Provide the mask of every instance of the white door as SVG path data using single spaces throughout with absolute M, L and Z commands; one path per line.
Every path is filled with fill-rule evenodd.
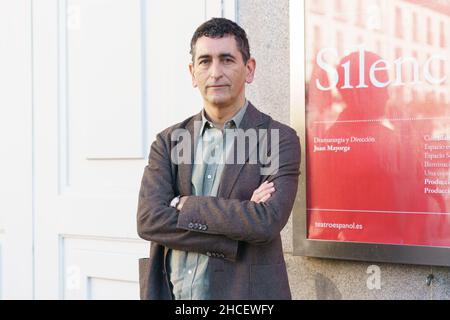
M 0 299 L 17 299 L 22 298 L 31 299 L 33 295 L 33 266 L 32 249 L 33 243 L 32 192 L 32 105 L 31 30 L 31 3 L 27 0 L 16 0 L 14 1 L 0 1 Z
M 234 2 L 214 0 L 33 0 L 33 63 L 34 161 L 35 187 L 34 191 L 35 297 L 39 299 L 138 299 L 138 258 L 148 255 L 149 243 L 138 239 L 135 221 L 140 180 L 146 163 L 150 145 L 157 132 L 201 110 L 201 100 L 197 92 L 192 88 L 188 70 L 190 38 L 196 27 L 208 17 L 234 14 Z

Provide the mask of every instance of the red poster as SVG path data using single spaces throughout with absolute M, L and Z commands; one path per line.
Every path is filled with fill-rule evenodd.
M 352 242 L 450 247 L 450 1 L 444 0 L 306 0 L 306 68 L 307 90 L 306 117 L 308 239 Z

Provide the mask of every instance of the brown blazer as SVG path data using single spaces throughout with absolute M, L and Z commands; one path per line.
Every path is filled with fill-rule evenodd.
M 280 233 L 287 222 L 293 206 L 297 191 L 300 160 L 300 143 L 295 130 L 274 120 L 269 116 L 259 111 L 250 103 L 240 125 L 240 129 L 279 129 L 279 170 L 273 175 L 260 175 L 261 163 L 255 164 L 248 161 L 250 152 L 255 152 L 246 139 L 246 164 L 226 164 L 222 176 L 217 197 L 193 196 L 188 198 L 180 213 L 168 204 L 177 195 L 191 195 L 192 164 L 176 164 L 171 161 L 171 153 L 174 146 L 183 142 L 172 141 L 171 136 L 176 129 L 187 129 L 191 135 L 191 158 L 193 162 L 195 141 L 198 133 L 194 131 L 194 121 L 201 121 L 201 113 L 194 116 L 159 133 L 151 147 L 149 162 L 144 171 L 139 197 L 137 217 L 137 229 L 140 237 L 151 242 L 150 257 L 139 260 L 141 299 L 172 299 L 171 291 L 165 264 L 167 248 L 201 253 L 210 256 L 207 271 L 210 281 L 211 299 L 291 299 Z M 253 191 L 266 180 L 274 182 L 276 190 L 266 203 L 257 203 L 250 201 Z M 268 145 L 270 151 L 270 134 L 268 134 Z

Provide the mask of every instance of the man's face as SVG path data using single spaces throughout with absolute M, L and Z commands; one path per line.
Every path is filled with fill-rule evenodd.
M 211 38 L 203 36 L 197 40 L 195 47 L 195 52 L 194 61 L 189 66 L 192 77 L 193 86 L 198 87 L 205 103 L 220 107 L 227 107 L 239 103 L 243 103 L 245 96 L 245 84 L 253 81 L 255 66 L 255 61 L 252 57 L 245 65 L 242 56 L 239 50 L 234 36 L 225 36 L 222 38 Z

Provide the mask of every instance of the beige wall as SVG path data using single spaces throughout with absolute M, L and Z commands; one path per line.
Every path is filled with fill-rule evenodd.
M 450 268 L 362 262 L 354 262 L 300 257 L 292 255 L 292 221 L 290 221 L 283 232 L 284 248 L 292 293 L 294 299 L 450 299 Z M 255 81 L 248 89 L 248 98 L 261 110 L 269 114 L 274 118 L 288 124 L 290 123 L 289 104 L 290 89 L 289 82 L 289 0 L 238 0 L 238 22 L 248 32 L 252 53 L 257 61 L 257 72 Z M 379 265 L 381 272 L 381 289 L 368 290 L 367 281 L 369 276 L 366 272 L 368 267 L 373 264 Z M 431 273 L 435 276 L 430 286 L 427 285 L 427 278 Z

